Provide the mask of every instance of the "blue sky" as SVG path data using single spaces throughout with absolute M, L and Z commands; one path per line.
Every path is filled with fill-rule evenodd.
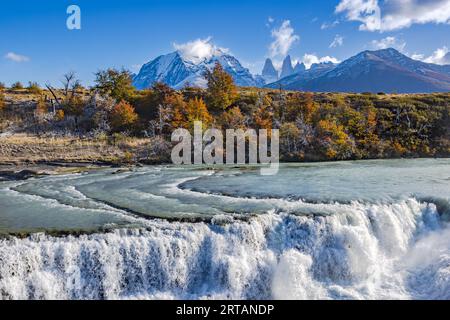
M 152 0 L 109 1 L 103 0 L 46 0 L 30 1 L 3 1 L 0 12 L 0 81 L 9 84 L 18 80 L 26 83 L 30 80 L 57 85 L 63 73 L 74 70 L 85 85 L 91 85 L 95 71 L 109 67 L 123 67 L 137 71 L 138 66 L 160 55 L 174 51 L 174 44 L 184 48 L 193 44 L 226 48 L 254 73 L 260 72 L 266 57 L 272 57 L 278 65 L 285 54 L 289 53 L 293 59 L 308 62 L 333 60 L 341 61 L 363 50 L 393 46 L 414 58 L 436 63 L 447 63 L 442 59 L 450 47 L 450 0 L 323 0 L 319 1 L 279 0 L 230 0 L 226 1 Z M 81 8 L 81 30 L 68 30 L 66 26 L 67 7 L 74 4 Z

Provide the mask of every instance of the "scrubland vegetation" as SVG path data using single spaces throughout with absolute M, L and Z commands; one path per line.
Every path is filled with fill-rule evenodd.
M 450 94 L 420 94 L 410 95 L 313 93 L 251 88 L 239 88 L 235 86 L 231 77 L 218 65 L 205 76 L 208 81 L 208 89 L 189 87 L 176 91 L 161 83 L 156 83 L 149 90 L 138 91 L 133 88 L 130 73 L 124 70 L 107 70 L 97 72 L 95 86 L 89 89 L 84 88 L 73 73 L 66 74 L 61 88 L 40 88 L 37 83 L 30 82 L 27 87 L 17 82 L 10 89 L 0 84 L 0 161 L 24 160 L 35 161 L 53 160 L 125 162 L 141 161 L 162 162 L 169 160 L 171 147 L 170 136 L 173 130 L 180 127 L 192 129 L 194 121 L 201 120 L 205 126 L 226 129 L 280 129 L 280 151 L 283 161 L 311 161 L 411 157 L 446 157 L 450 155 Z

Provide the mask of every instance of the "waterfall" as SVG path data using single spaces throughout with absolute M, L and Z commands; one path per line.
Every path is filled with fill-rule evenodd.
M 413 198 L 390 204 L 367 204 L 355 202 L 345 206 L 345 211 L 340 204 L 328 204 L 328 210 L 336 214 L 308 215 L 269 212 L 243 221 L 221 222 L 217 218 L 211 223 L 181 223 L 156 220 L 149 222 L 146 228 L 116 230 L 108 233 L 77 236 L 54 237 L 43 234 L 36 234 L 24 239 L 10 238 L 0 240 L 0 299 L 7 299 L 411 299 L 450 299 L 450 230 L 440 219 L 435 205 L 421 202 Z

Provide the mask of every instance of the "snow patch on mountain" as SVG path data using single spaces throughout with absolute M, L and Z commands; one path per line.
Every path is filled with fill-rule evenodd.
M 197 44 L 193 44 L 180 46 L 175 45 L 179 50 L 169 54 L 160 56 L 144 65 L 137 76 L 133 80 L 134 86 L 139 89 L 145 89 L 150 87 L 156 82 L 162 82 L 176 89 L 182 88 L 188 85 L 205 88 L 206 82 L 204 75 L 207 70 L 212 70 L 216 63 L 220 63 L 226 72 L 230 74 L 238 86 L 252 86 L 259 87 L 265 84 L 261 78 L 257 78 L 251 74 L 249 70 L 243 67 L 239 61 L 225 50 L 215 47 L 208 47 L 201 43 Z

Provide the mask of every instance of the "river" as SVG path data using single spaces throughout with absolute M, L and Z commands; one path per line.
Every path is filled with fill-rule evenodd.
M 15 182 L 0 182 L 0 234 L 4 234 L 0 243 L 0 298 L 5 299 L 450 299 L 450 159 L 423 159 L 419 160 L 386 160 L 282 165 L 279 174 L 274 176 L 260 176 L 258 168 L 244 167 L 187 167 L 151 166 L 122 171 L 107 169 L 80 174 L 47 177 Z M 25 237 L 6 236 L 19 233 L 29 235 Z

